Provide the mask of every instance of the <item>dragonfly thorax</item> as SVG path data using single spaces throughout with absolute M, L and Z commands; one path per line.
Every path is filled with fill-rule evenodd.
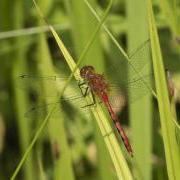
M 109 90 L 108 84 L 105 80 L 103 76 L 104 75 L 98 74 L 94 74 L 94 78 L 93 76 L 92 78 L 93 75 L 91 75 L 91 76 L 88 80 L 88 84 L 95 93 L 100 94 L 106 92 L 107 94 L 108 88 Z
M 80 73 L 81 77 L 85 80 L 91 89 L 93 91 L 97 94 L 101 94 L 102 92 L 106 92 L 108 89 L 108 85 L 105 80 L 103 75 L 99 74 L 96 73 L 94 67 L 92 66 L 85 66 L 81 68 Z

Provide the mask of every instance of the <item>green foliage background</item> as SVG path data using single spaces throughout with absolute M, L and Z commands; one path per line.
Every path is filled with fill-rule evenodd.
M 165 0 L 135 0 L 88 0 L 36 0 L 40 12 L 31 0 L 0 0 L 0 7 L 0 132 L 0 179 L 23 179 L 27 180 L 52 179 L 60 180 L 83 179 L 100 179 L 104 180 L 117 179 L 145 179 L 149 180 L 180 179 L 180 130 L 179 126 L 180 102 L 180 2 L 176 0 L 171 1 Z M 73 81 L 63 82 L 49 80 L 48 77 L 56 75 L 60 78 L 71 74 L 78 78 L 79 68 L 89 64 L 93 65 L 98 72 L 111 72 L 111 78 L 118 78 L 127 81 L 134 75 L 126 61 L 119 69 L 119 74 L 113 74 L 110 68 L 111 64 L 120 65 L 116 62 L 129 60 L 128 54 L 134 51 L 149 38 L 150 50 L 143 51 L 146 56 L 139 54 L 134 65 L 138 74 L 142 65 L 147 67 L 143 73 L 148 74 L 153 72 L 152 85 L 154 92 L 146 93 L 147 95 L 132 103 L 127 103 L 125 107 L 119 109 L 118 114 L 127 133 L 134 150 L 134 158 L 129 156 L 115 130 L 108 114 L 104 108 L 99 106 L 92 108 L 92 113 L 81 111 L 82 102 L 77 101 L 71 102 L 62 101 L 61 106 L 58 102 L 53 106 L 45 107 L 41 105 L 60 101 L 60 96 L 75 95 L 79 93 Z M 170 70 L 175 88 L 175 95 L 169 98 L 166 82 L 165 67 Z M 22 84 L 18 75 L 27 74 L 45 77 L 46 81 L 34 81 L 33 78 Z M 33 106 L 40 107 L 38 111 L 27 116 L 27 112 Z M 134 89 L 128 88 L 129 100 L 135 94 Z M 140 94 L 139 89 L 135 93 Z M 53 26 L 49 29 L 48 24 Z

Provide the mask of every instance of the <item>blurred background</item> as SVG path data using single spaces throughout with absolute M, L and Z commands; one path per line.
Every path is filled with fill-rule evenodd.
M 5 180 L 10 178 L 21 160 L 31 141 L 46 116 L 51 104 L 59 102 L 56 95 L 58 91 L 52 76 L 64 77 L 70 75 L 70 71 L 63 56 L 58 47 L 55 40 L 44 21 L 40 18 L 31 0 L 0 0 L 0 7 L 0 170 L 0 179 Z M 75 106 L 68 100 L 62 102 L 61 109 L 52 115 L 31 150 L 16 179 L 31 180 L 59 179 L 67 180 L 76 179 L 80 180 L 101 179 L 117 179 L 117 175 L 98 126 L 91 115 L 85 111 L 79 110 L 79 99 L 75 99 Z M 158 110 L 157 101 L 149 95 L 129 105 L 123 98 L 116 111 L 121 119 L 121 123 L 125 129 L 134 147 L 135 156 L 132 160 L 125 150 L 120 139 L 120 145 L 135 179 L 152 180 L 164 180 L 168 178 Z M 98 24 L 96 17 L 92 12 L 93 9 L 101 18 L 110 0 L 36 0 L 47 20 L 56 30 L 74 59 L 78 59 Z M 114 0 L 112 7 L 105 22 L 107 27 L 124 50 L 133 55 L 139 52 L 137 47 L 146 47 L 149 38 L 147 16 L 147 6 L 145 0 Z M 180 0 L 152 0 L 153 6 L 165 66 L 171 73 L 175 88 L 174 102 L 178 121 L 180 114 L 180 9 Z M 121 60 L 122 66 L 118 71 L 122 80 L 128 79 L 129 68 L 128 63 L 124 63 L 124 56 L 103 28 L 97 34 L 91 47 L 84 58 L 82 64 L 91 64 L 100 72 L 110 72 L 111 79 L 117 79 L 117 74 L 109 68 L 111 64 L 118 67 L 117 61 Z M 74 97 L 79 93 L 72 81 L 69 87 L 68 95 Z M 141 68 L 146 62 L 135 59 L 133 63 Z M 30 74 L 29 78 L 20 78 L 19 75 Z M 140 52 L 147 55 L 148 51 L 141 48 Z M 148 63 L 148 74 L 151 73 L 151 64 Z M 60 82 L 59 87 L 64 86 Z M 92 7 L 88 6 L 88 1 Z M 35 110 L 30 108 L 35 106 Z M 144 89 L 143 94 L 146 94 Z

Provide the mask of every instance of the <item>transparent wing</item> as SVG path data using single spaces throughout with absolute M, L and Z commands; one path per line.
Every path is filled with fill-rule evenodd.
M 66 83 L 67 79 L 67 77 L 62 77 L 64 78 L 55 75 L 49 76 L 42 76 L 27 74 L 23 74 L 18 76 L 16 80 L 18 85 L 18 87 L 17 88 L 22 90 L 25 91 L 30 94 L 30 99 L 32 103 L 32 104 L 25 114 L 26 119 L 27 118 L 34 118 L 38 116 L 43 116 L 44 113 L 45 115 L 54 104 L 58 105 L 61 103 L 65 103 L 66 105 L 70 104 L 77 107 L 82 107 L 86 105 L 86 102 L 82 96 L 81 92 L 78 86 L 78 82 L 76 80 L 72 80 L 67 87 L 63 94 L 63 98 L 59 99 L 59 94 L 64 87 Z M 47 93 L 44 93 L 43 87 L 44 83 L 46 85 L 46 89 L 48 88 Z
M 108 80 L 110 89 L 110 98 L 112 106 L 119 107 L 119 102 L 123 103 L 122 97 L 127 101 L 133 102 L 139 99 L 144 95 L 151 92 L 153 88 L 152 82 L 153 78 L 153 72 L 149 71 L 150 61 L 148 61 L 149 47 L 150 49 L 149 41 L 145 41 L 136 51 L 135 50 L 129 58 L 129 60 L 126 59 L 121 55 L 118 61 L 114 61 L 109 63 L 107 70 L 104 75 L 107 80 Z M 45 104 L 30 108 L 26 114 L 26 118 L 30 114 L 38 114 L 47 111 L 53 104 L 61 102 L 68 103 L 68 102 L 75 103 L 75 107 L 85 107 L 87 104 L 82 96 L 80 89 L 78 87 L 78 82 L 75 80 L 71 81 L 69 85 L 64 94 L 63 99 L 58 99 L 58 91 L 54 92 L 53 86 L 59 90 L 59 91 L 63 88 L 65 83 L 66 83 L 67 77 L 63 76 L 50 75 L 44 76 L 39 76 L 33 75 L 23 74 L 18 76 L 17 81 L 18 79 L 18 88 L 32 92 L 41 97 L 42 91 L 42 84 L 48 84 L 49 88 L 48 94 L 46 96 L 42 95 L 44 98 L 46 103 Z M 131 75 L 127 77 L 127 68 Z M 129 95 L 130 88 L 132 93 Z M 52 89 L 52 92 L 49 90 Z
M 47 113 L 51 111 L 51 110 L 56 104 L 57 108 L 57 111 L 60 111 L 62 107 L 65 113 L 66 112 L 70 111 L 69 113 L 71 114 L 73 110 L 76 111 L 82 111 L 82 113 L 87 114 L 88 110 L 89 110 L 88 107 L 86 109 L 87 102 L 86 102 L 84 97 L 82 96 L 77 96 L 71 97 L 70 96 L 66 98 L 62 98 L 58 100 L 56 99 L 58 98 L 48 98 L 43 104 L 43 102 L 38 105 L 37 104 L 31 105 L 31 107 L 25 112 L 24 117 L 30 119 L 34 119 L 38 117 L 42 117 L 46 115 L 47 115 Z M 60 105 L 61 103 L 61 107 Z
M 151 75 L 144 76 L 143 81 L 141 78 L 135 79 L 131 82 L 126 83 L 112 84 L 110 86 L 110 97 L 112 106 L 115 108 L 119 106 L 119 103 L 117 103 L 121 100 L 124 106 L 127 102 L 132 103 L 139 100 L 139 99 L 148 94 L 152 94 L 151 90 L 148 88 L 152 88 L 153 87 L 153 83 L 151 86 L 152 87 L 146 87 L 148 86 L 144 85 L 144 81 L 147 82 L 151 82 L 153 78 L 153 74 L 149 74 Z M 130 90 L 133 93 L 129 93 Z M 147 84 L 150 85 L 150 84 L 151 83 Z
M 115 92 L 114 94 L 118 92 L 124 95 L 127 100 L 128 98 L 128 101 L 133 102 L 139 99 L 143 96 L 154 91 L 155 91 L 154 88 L 153 83 L 154 77 L 151 68 L 150 49 L 150 45 L 149 40 L 147 40 L 134 51 L 127 61 L 121 54 L 121 58 L 114 62 L 110 62 L 109 66 L 108 64 L 107 72 L 105 73 L 105 77 L 107 78 L 110 85 L 110 90 Z M 128 92 L 131 91 L 131 93 Z
M 17 81 L 17 88 L 26 91 L 32 91 L 32 90 L 36 91 L 36 93 L 40 95 L 42 92 L 42 87 L 44 83 L 48 83 L 49 86 L 53 88 L 53 87 L 56 88 L 59 83 L 61 87 L 65 82 L 67 78 L 68 77 L 59 77 L 55 75 L 39 76 L 40 75 L 26 74 L 21 74 L 20 76 L 19 74 L 15 80 Z M 51 94 L 49 94 L 49 96 L 53 95 L 53 93 Z
M 117 53 L 118 59 L 111 59 L 111 61 L 106 64 L 108 64 L 106 73 L 108 76 L 109 77 L 113 76 L 113 73 L 116 77 L 118 74 L 118 80 L 119 78 L 122 80 L 127 76 L 127 72 L 128 74 L 130 70 L 131 72 L 131 77 L 134 78 L 140 78 L 140 73 L 144 73 L 143 72 L 147 74 L 147 68 L 151 63 L 149 56 L 150 54 L 150 44 L 149 40 L 148 40 L 143 43 L 134 51 L 129 55 L 129 58 L 126 58 L 123 54 L 119 53 L 119 50 Z M 128 69 L 128 73 L 127 71 Z

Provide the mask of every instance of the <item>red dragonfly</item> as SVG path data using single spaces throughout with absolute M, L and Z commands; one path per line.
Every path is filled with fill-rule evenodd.
M 109 99 L 108 94 L 109 89 L 108 84 L 105 79 L 103 75 L 96 73 L 94 67 L 92 66 L 85 66 L 81 68 L 80 73 L 81 76 L 88 85 L 88 89 L 89 87 L 93 98 L 95 93 L 101 100 L 107 108 L 108 111 L 119 133 L 128 152 L 132 157 L 133 155 L 133 151 L 128 139 L 123 128 L 122 127 L 119 121 L 119 119 L 115 112 L 114 112 Z M 83 83 L 79 85 L 83 85 L 85 83 Z M 88 91 L 86 89 L 86 91 L 85 93 Z M 95 98 L 92 99 L 96 100 L 95 99 Z M 85 95 L 87 94 L 83 94 Z
M 114 107 L 110 93 L 111 93 L 115 87 L 115 91 L 124 89 L 124 87 L 133 89 L 133 93 L 130 98 L 127 97 L 128 101 L 133 101 L 137 99 L 141 96 L 147 94 L 151 89 L 151 85 L 150 80 L 152 79 L 152 75 L 149 75 L 146 70 L 146 68 L 144 72 L 144 68 L 147 64 L 143 64 L 145 58 L 147 54 L 147 49 L 149 49 L 149 41 L 140 46 L 130 58 L 132 62 L 122 59 L 115 64 L 108 66 L 108 70 L 110 71 L 108 76 L 96 73 L 94 67 L 90 65 L 82 67 L 80 71 L 80 75 L 84 81 L 78 83 L 81 91 L 81 96 L 86 96 L 89 91 L 92 94 L 93 104 L 95 104 L 96 100 L 95 96 L 97 96 L 107 109 L 111 118 L 113 121 L 116 128 L 119 133 L 128 152 L 133 157 L 133 151 L 126 134 L 119 121 L 119 119 L 113 108 Z M 40 77 L 33 75 L 20 75 L 20 81 L 26 81 L 28 87 L 31 83 L 31 81 L 37 80 L 41 81 L 48 80 L 48 85 L 53 82 L 57 85 L 56 81 L 59 79 L 61 82 L 61 77 L 53 76 L 46 76 Z M 125 84 L 122 80 L 121 83 L 119 79 L 113 81 L 118 83 L 113 83 L 109 80 L 109 76 L 116 73 L 117 77 L 121 72 L 121 77 L 125 77 L 123 71 L 124 65 L 128 65 L 128 67 L 132 72 L 132 78 L 127 82 L 124 78 Z M 39 107 L 32 107 L 28 113 L 28 114 L 35 110 L 36 111 Z M 84 84 L 88 85 L 85 90 L 85 92 L 82 91 Z M 68 99 L 78 99 L 78 96 L 74 96 Z M 40 106 L 39 109 L 46 109 L 46 105 L 44 106 Z M 144 59 L 138 59 L 139 55 Z M 120 99 L 116 95 L 115 100 Z M 143 77 L 139 76 L 139 71 Z M 134 69 L 137 68 L 138 72 Z M 53 103 L 49 103 L 48 106 Z M 121 68 L 123 69 L 118 69 L 118 67 Z M 39 81 L 37 84 L 40 85 Z M 57 102 L 58 104 L 61 100 Z M 88 104 L 84 106 L 89 106 Z M 25 80 L 29 79 L 29 81 Z

